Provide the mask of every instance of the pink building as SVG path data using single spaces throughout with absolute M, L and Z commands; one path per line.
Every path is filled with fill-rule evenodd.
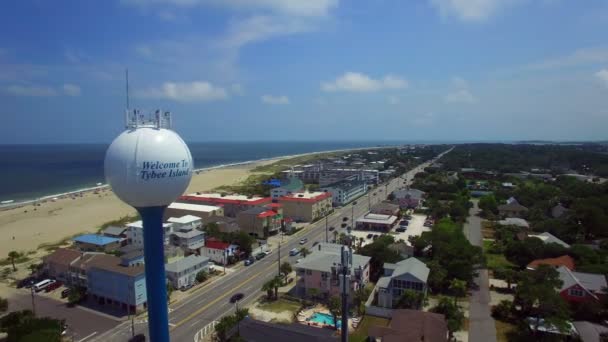
M 312 249 L 312 253 L 295 265 L 297 274 L 296 293 L 300 296 L 307 296 L 313 288 L 318 290 L 318 296 L 327 297 L 340 294 L 338 271 L 336 266 L 341 260 L 340 252 L 342 245 L 327 243 L 320 243 Z M 351 291 L 355 291 L 369 282 L 370 262 L 371 257 L 353 254 L 353 264 L 350 287 Z

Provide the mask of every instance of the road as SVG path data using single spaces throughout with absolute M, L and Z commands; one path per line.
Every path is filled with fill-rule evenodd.
M 480 269 L 475 281 L 477 288 L 472 291 L 470 299 L 469 318 L 469 342 L 496 342 L 496 334 L 495 321 L 491 316 L 489 286 L 488 273 L 487 269 Z M 482 242 L 481 233 L 481 219 L 477 214 L 479 213 L 478 200 L 472 200 L 474 207 L 470 209 L 468 218 L 464 226 L 464 232 L 469 241 L 472 245 L 481 246 Z
M 303 245 L 312 251 L 312 244 L 317 241 L 325 241 L 326 231 L 326 220 L 323 219 L 308 226 L 290 237 L 286 237 L 280 248 L 280 261 L 278 250 L 274 249 L 270 255 L 251 265 L 222 277 L 213 283 L 199 288 L 189 297 L 170 307 L 169 320 L 171 341 L 194 341 L 194 337 L 197 332 L 210 323 L 235 310 L 234 304 L 229 303 L 229 298 L 236 293 L 242 293 L 246 296 L 238 303 L 242 308 L 254 302 L 262 293 L 261 288 L 264 283 L 278 274 L 278 266 L 281 262 L 288 261 L 293 264 L 299 257 L 289 257 L 288 253 L 291 249 L 301 247 L 299 240 L 305 238 L 309 241 Z M 398 188 L 430 163 L 427 162 L 392 180 L 387 184 L 381 184 L 357 200 L 355 205 L 350 204 L 336 210 L 328 217 L 327 222 L 328 227 L 336 227 L 340 232 L 345 230 L 340 228 L 344 216 L 350 218 L 353 213 L 355 218 L 364 214 L 368 211 L 368 207 L 386 198 L 387 194 Z M 127 341 L 131 334 L 131 322 L 123 322 L 114 328 L 101 334 L 94 336 L 90 341 Z M 147 334 L 147 322 L 140 322 L 135 325 L 135 334 L 142 333 Z M 329 240 L 334 236 L 329 231 Z

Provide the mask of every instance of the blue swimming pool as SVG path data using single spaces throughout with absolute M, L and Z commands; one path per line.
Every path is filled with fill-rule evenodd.
M 334 320 L 332 315 L 323 313 L 316 312 L 309 318 L 309 322 L 310 321 L 322 324 L 334 326 Z M 341 326 L 341 320 L 338 320 L 337 325 L 339 329 Z

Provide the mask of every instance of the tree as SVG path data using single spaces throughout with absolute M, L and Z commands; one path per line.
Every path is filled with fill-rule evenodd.
M 222 317 L 214 327 L 217 339 L 220 341 L 226 341 L 227 339 L 227 334 L 229 330 L 233 327 L 236 322 L 235 316 L 231 315 L 227 315 L 227 316 Z
M 482 196 L 479 200 L 478 205 L 478 207 L 482 210 L 484 215 L 487 216 L 491 214 L 495 215 L 498 214 L 497 202 L 493 194 L 489 194 L 489 195 Z
M 34 264 L 30 264 L 28 267 L 32 274 L 34 274 L 41 268 L 42 264 L 38 264 L 32 263 Z
M 0 313 L 6 312 L 8 309 L 8 300 L 0 297 Z
M 209 275 L 204 269 L 196 274 L 196 281 L 200 283 L 202 283 L 206 281 L 208 279 Z
M 315 299 L 320 293 L 320 291 L 316 288 L 309 288 L 308 291 L 308 295 L 313 299 Z
M 42 318 L 35 317 L 32 311 L 27 310 L 11 312 L 0 319 L 0 326 L 8 335 L 7 341 L 19 341 L 28 342 L 30 341 L 61 342 L 61 334 L 65 325 L 65 321 L 46 317 Z
M 273 296 L 274 286 L 274 278 L 273 278 L 264 283 L 262 287 L 262 291 L 266 291 L 268 300 L 272 300 Z
M 429 268 L 428 285 L 432 290 L 438 291 L 442 289 L 445 281 L 447 277 L 447 271 L 440 265 L 438 261 L 434 261 L 427 262 L 427 267 Z
M 292 272 L 292 267 L 290 263 L 286 261 L 282 263 L 280 267 L 280 272 L 284 274 L 285 275 L 287 275 Z
M 405 289 L 399 298 L 398 302 L 395 304 L 395 308 L 404 309 L 414 309 L 419 310 L 422 306 L 424 302 L 424 293 L 422 292 L 409 289 Z
M 71 287 L 68 296 L 68 304 L 69 306 L 73 306 L 77 304 L 83 300 L 85 296 L 86 292 L 85 288 L 78 286 L 74 287 Z
M 339 234 L 337 230 L 333 230 L 335 231 L 332 231 L 333 237 L 335 242 L 336 242 Z
M 513 304 L 511 301 L 507 300 L 502 300 L 499 304 L 493 307 L 492 308 L 492 315 L 495 319 L 509 322 L 512 318 L 512 314 L 514 310 Z
M 455 303 L 457 303 L 457 299 L 460 298 L 465 297 L 467 293 L 467 285 L 465 281 L 457 279 L 452 279 L 450 283 L 450 284 L 449 288 L 453 295 L 454 295 Z
M 167 302 L 170 302 L 170 299 L 172 294 L 174 290 L 174 288 L 171 282 L 167 282 L 166 286 L 167 298 Z
M 16 251 L 11 251 L 8 253 L 8 257 L 11 262 L 13 270 L 14 271 L 16 271 L 17 270 L 15 264 L 15 260 L 20 257 L 20 254 Z
M 300 250 L 300 254 L 304 257 L 305 257 L 310 254 L 310 250 L 309 250 L 305 247 L 301 247 Z
M 450 339 L 453 335 L 453 333 L 461 329 L 463 325 L 464 321 L 464 315 L 459 306 L 452 300 L 447 297 L 441 297 L 437 305 L 429 311 L 445 315 L 446 320 L 450 337 Z
M 362 315 L 363 314 L 362 309 L 363 306 L 364 308 L 364 304 L 368 299 L 373 289 L 367 286 L 363 286 L 356 290 L 354 294 L 354 304 L 355 304 L 358 315 Z
M 334 322 L 334 326 L 337 331 L 338 328 L 338 317 L 342 315 L 341 301 L 340 297 L 336 296 L 331 296 L 329 299 L 328 304 L 328 308 L 333 317 Z

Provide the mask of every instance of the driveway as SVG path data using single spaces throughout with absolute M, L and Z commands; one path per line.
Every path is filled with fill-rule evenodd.
M 403 239 L 410 246 L 408 239 L 411 236 L 420 236 L 424 232 L 432 230 L 430 227 L 424 227 L 424 223 L 426 219 L 426 215 L 418 214 L 413 214 L 408 226 L 407 227 L 406 231 L 401 233 L 397 233 L 393 235 L 396 241 Z M 394 228 L 392 232 L 395 232 Z
M 489 286 L 488 273 L 487 269 L 480 269 L 476 278 L 477 289 L 472 291 L 470 299 L 469 318 L 469 342 L 496 342 L 496 333 L 495 322 L 491 315 Z M 470 209 L 467 221 L 464 225 L 464 233 L 472 245 L 480 246 L 482 242 L 481 235 L 481 219 L 476 215 L 480 212 L 476 200 L 472 200 L 474 206 Z

